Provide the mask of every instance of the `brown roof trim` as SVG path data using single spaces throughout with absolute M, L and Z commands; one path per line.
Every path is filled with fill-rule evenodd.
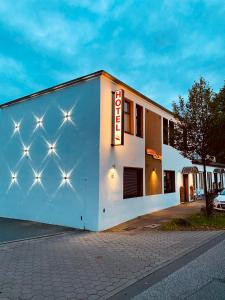
M 74 79 L 58 85 L 56 85 L 46 89 L 21 97 L 14 100 L 9 101 L 0 105 L 0 108 L 2 108 L 21 102 L 23 102 L 29 99 L 45 94 L 70 86 L 83 81 L 92 79 L 99 76 L 104 72 L 102 70 L 95 72 L 75 79 Z
M 53 86 L 35 93 L 30 94 L 7 102 L 0 105 L 0 108 L 4 108 L 8 106 L 28 100 L 44 94 L 45 94 L 76 84 L 80 82 L 92 79 L 100 76 L 103 75 L 105 76 L 114 82 L 118 84 L 122 85 L 129 90 L 154 105 L 166 112 L 170 114 L 174 114 L 170 110 L 157 103 L 146 96 L 140 92 L 123 82 L 107 72 L 103 70 L 100 70 L 95 72 L 66 82 L 58 85 Z

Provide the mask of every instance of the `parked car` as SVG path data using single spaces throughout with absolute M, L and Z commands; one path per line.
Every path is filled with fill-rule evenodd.
M 220 191 L 216 197 L 215 197 L 214 201 L 213 205 L 214 203 L 214 209 L 219 210 L 224 210 L 225 212 L 225 190 L 224 188 L 221 192 Z

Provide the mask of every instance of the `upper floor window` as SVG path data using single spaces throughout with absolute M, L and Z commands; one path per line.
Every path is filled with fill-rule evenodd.
M 124 131 L 127 133 L 133 134 L 133 102 L 129 101 L 130 100 L 125 99 L 124 104 Z
M 173 121 L 169 121 L 169 145 L 173 147 L 174 145 L 174 122 Z
M 137 104 L 136 105 L 136 136 L 141 137 L 143 137 L 143 107 Z
M 168 144 L 168 120 L 165 118 L 163 118 L 163 144 L 169 145 Z

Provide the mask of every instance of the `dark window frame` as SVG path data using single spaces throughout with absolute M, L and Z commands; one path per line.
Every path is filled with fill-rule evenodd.
M 176 191 L 176 183 L 175 176 L 176 172 L 173 170 L 164 170 L 163 174 L 164 184 L 164 194 L 173 193 L 177 192 Z M 172 180 L 170 184 L 170 188 L 168 187 L 167 174 L 173 175 Z
M 169 145 L 172 147 L 174 147 L 174 126 L 175 126 L 173 121 L 169 120 Z
M 137 138 L 138 137 L 143 138 L 143 107 L 141 105 L 137 104 L 136 103 L 135 112 L 135 118 L 136 124 L 135 129 Z
M 143 197 L 143 168 L 139 168 L 126 166 L 123 169 L 123 199 L 135 198 L 139 197 Z M 128 170 L 132 170 L 137 172 L 137 179 L 140 181 L 137 183 L 138 191 L 138 192 L 139 193 L 130 195 L 132 194 L 125 193 L 125 171 Z
M 169 130 L 168 119 L 164 118 L 163 119 L 163 143 L 164 145 L 168 145 L 169 143 Z
M 126 98 L 124 98 L 124 131 L 125 133 L 133 135 L 134 134 L 133 131 L 133 101 L 130 100 Z M 125 119 L 125 115 L 129 115 L 129 131 L 127 131 L 125 130 L 126 124 L 125 125 L 126 120 Z M 129 105 L 129 111 L 127 112 L 125 108 L 126 103 L 130 104 Z

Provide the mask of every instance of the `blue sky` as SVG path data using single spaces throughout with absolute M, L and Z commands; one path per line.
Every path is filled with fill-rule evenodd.
M 225 2 L 221 0 L 123 0 L 54 0 L 22 0 L 18 1 L 10 0 L 0 0 L 0 99 L 1 103 L 98 70 L 104 69 L 154 100 L 169 108 L 173 100 L 177 100 L 179 94 L 185 96 L 193 82 L 201 76 L 205 77 L 216 91 L 223 85 L 225 77 Z

